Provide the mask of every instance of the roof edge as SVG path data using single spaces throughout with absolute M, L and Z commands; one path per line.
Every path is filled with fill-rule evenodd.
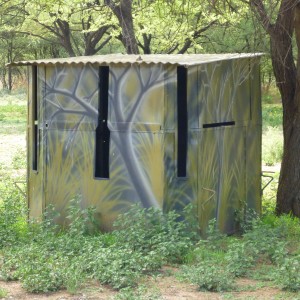
M 76 65 L 97 64 L 101 65 L 122 64 L 155 64 L 159 63 L 164 64 L 178 65 L 187 66 L 185 67 L 217 61 L 246 58 L 262 57 L 265 53 L 226 53 L 224 54 L 155 54 L 143 55 L 113 54 L 89 56 L 82 56 L 63 58 L 57 58 L 34 60 L 29 60 L 13 62 L 6 64 L 7 67 L 38 65 Z

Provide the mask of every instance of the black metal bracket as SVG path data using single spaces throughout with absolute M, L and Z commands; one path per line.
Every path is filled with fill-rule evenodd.
M 265 175 L 262 173 L 274 173 L 272 174 L 276 173 L 272 171 L 262 171 L 261 176 L 266 178 L 270 178 L 270 179 L 261 190 L 261 194 L 263 194 L 264 189 L 274 180 L 274 177 L 270 175 Z

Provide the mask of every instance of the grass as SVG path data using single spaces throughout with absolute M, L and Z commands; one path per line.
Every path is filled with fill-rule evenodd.
M 21 134 L 25 133 L 26 128 L 27 108 L 27 97 L 25 93 L 16 93 L 10 94 L 3 92 L 0 95 L 0 134 Z
M 283 141 L 282 130 L 275 127 L 269 127 L 263 132 L 262 143 L 262 158 L 263 164 L 269 166 L 273 166 L 276 164 L 280 163 L 282 158 L 283 152 Z
M 264 104 L 262 110 L 263 124 L 262 147 L 262 158 L 263 164 L 268 166 L 272 166 L 281 162 L 282 157 L 283 153 L 283 143 L 282 120 L 282 108 L 280 104 Z

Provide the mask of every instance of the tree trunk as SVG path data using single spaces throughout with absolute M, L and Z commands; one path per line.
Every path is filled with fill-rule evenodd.
M 8 63 L 11 63 L 13 59 L 12 57 L 13 55 L 12 56 L 13 50 L 13 44 L 11 39 L 8 43 L 8 47 L 7 60 Z M 12 70 L 10 66 L 7 71 L 8 78 L 7 79 L 7 83 L 8 91 L 11 92 L 12 90 Z
M 283 122 L 284 144 L 284 151 L 278 189 L 276 211 L 277 214 L 290 213 L 300 218 L 300 133 L 300 66 L 299 52 L 300 46 L 300 4 L 297 4 L 294 10 L 294 15 L 291 19 L 294 23 L 295 33 L 298 50 L 297 70 L 294 63 L 292 54 L 283 56 L 283 52 L 280 58 L 282 61 L 286 58 L 284 71 L 278 67 L 278 61 L 272 58 L 275 74 L 282 97 L 283 109 Z M 283 48 L 283 39 L 281 44 L 277 45 L 277 49 Z M 289 44 L 290 48 L 289 52 L 291 52 L 291 43 Z M 281 76 L 277 73 L 281 71 L 282 72 Z M 289 35 L 285 32 L 282 32 L 282 34 Z
M 105 0 L 105 4 L 109 6 L 117 18 L 119 22 L 120 26 L 122 30 L 122 34 L 121 39 L 123 44 L 126 49 L 126 53 L 129 54 L 139 54 L 139 50 L 137 41 L 135 35 L 132 12 L 132 0 L 120 0 L 120 4 L 116 5 L 113 1 L 114 0 Z
M 286 213 L 290 213 L 300 218 L 300 118 L 300 57 L 300 5 L 299 1 L 291 0 L 281 0 L 276 22 L 273 24 L 262 0 L 250 0 L 251 9 L 256 13 L 258 19 L 270 37 L 271 57 L 276 82 L 281 95 L 283 108 L 283 130 L 284 140 L 283 155 L 277 195 L 276 212 L 278 215 Z M 295 32 L 298 53 L 297 60 L 297 67 L 296 67 L 293 54 L 293 46 L 292 39 Z

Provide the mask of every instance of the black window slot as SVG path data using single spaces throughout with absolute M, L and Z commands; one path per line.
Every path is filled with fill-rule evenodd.
M 231 121 L 227 122 L 221 122 L 217 123 L 203 124 L 203 128 L 213 128 L 218 127 L 231 126 L 235 125 L 235 121 Z
M 178 66 L 177 69 L 177 177 L 187 177 L 187 155 L 188 139 L 187 141 L 188 133 L 188 123 L 187 100 L 187 69 L 183 66 Z
M 98 125 L 96 129 L 95 139 L 96 137 L 95 146 L 95 165 L 94 174 L 95 178 L 109 179 L 109 151 L 110 137 L 110 133 L 109 129 L 107 125 L 108 113 L 108 108 L 109 86 L 109 66 L 99 66 L 99 87 L 98 110 Z
M 38 106 L 37 99 L 38 95 L 37 88 L 37 75 L 38 69 L 37 71 L 37 66 L 33 66 L 32 69 L 32 121 L 32 170 L 37 172 L 38 168 Z

